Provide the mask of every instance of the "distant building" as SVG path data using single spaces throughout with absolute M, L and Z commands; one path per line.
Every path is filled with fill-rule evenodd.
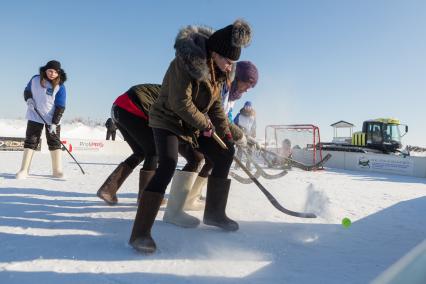
M 337 122 L 329 125 L 333 127 L 333 138 L 332 142 L 335 143 L 351 143 L 353 131 L 354 124 L 341 120 Z M 349 136 L 342 136 L 337 133 L 340 132 L 341 135 L 342 133 L 343 132 L 348 133 L 346 129 L 349 129 Z M 344 131 L 340 129 L 345 129 Z M 339 131 L 337 130 L 339 129 L 341 130 Z

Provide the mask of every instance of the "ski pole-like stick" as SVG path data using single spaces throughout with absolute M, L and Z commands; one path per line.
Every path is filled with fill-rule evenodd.
M 303 218 L 314 218 L 318 217 L 315 214 L 311 213 L 298 212 L 287 209 L 281 205 L 271 193 L 262 185 L 236 156 L 233 157 L 235 161 L 243 170 L 257 186 L 267 198 L 268 200 L 275 208 L 284 213 L 291 216 Z M 214 132 L 213 132 L 212 136 L 215 141 L 224 149 L 228 149 L 227 145 L 223 142 L 221 138 Z
M 80 164 L 79 164 L 75 158 L 69 151 L 66 146 L 62 143 L 60 139 L 56 134 L 55 132 L 52 132 L 53 135 L 60 143 L 67 152 L 76 163 L 79 167 L 82 173 L 85 174 L 84 170 L 83 169 Z M 36 107 L 34 107 L 35 112 L 38 114 L 38 115 L 43 121 L 47 126 L 48 124 L 44 118 L 42 116 Z M 50 130 L 45 129 L 48 131 Z

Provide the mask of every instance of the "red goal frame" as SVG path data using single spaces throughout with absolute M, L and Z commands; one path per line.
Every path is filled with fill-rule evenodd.
M 276 144 L 278 141 L 277 134 L 277 130 L 290 130 L 311 131 L 312 133 L 312 145 L 307 144 L 307 148 L 312 148 L 313 152 L 312 163 L 314 164 L 322 159 L 322 151 L 321 146 L 320 131 L 319 127 L 312 124 L 292 124 L 288 125 L 267 125 L 265 128 L 265 148 L 267 141 L 268 129 L 273 129 L 275 142 Z M 319 157 L 319 160 L 316 159 Z

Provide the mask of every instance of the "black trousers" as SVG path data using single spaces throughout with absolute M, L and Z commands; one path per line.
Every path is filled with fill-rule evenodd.
M 27 124 L 26 133 L 26 137 L 24 143 L 24 148 L 27 148 L 35 150 L 40 142 L 41 134 L 43 130 L 44 124 L 28 120 Z M 56 136 L 48 131 L 48 125 L 46 125 L 46 131 L 45 131 L 48 147 L 50 151 L 55 150 L 61 149 L 61 146 L 59 138 L 60 138 L 60 125 L 57 125 L 56 132 Z
M 199 173 L 199 176 L 204 177 L 208 177 L 210 174 L 214 166 L 214 164 L 212 160 L 208 158 L 205 158 L 205 163 L 201 169 Z
M 106 138 L 106 140 L 109 140 L 111 137 L 112 141 L 115 141 L 116 134 L 116 130 L 111 130 L 107 129 Z
M 199 150 L 194 148 L 188 143 L 181 142 L 183 143 L 179 143 L 179 153 L 185 158 L 187 162 L 185 166 L 183 167 L 182 171 L 195 172 L 199 172 L 199 176 L 207 178 L 214 166 L 213 162 L 209 158 L 204 156 Z M 203 166 L 200 171 L 199 171 L 200 166 L 204 159 L 205 162 Z
M 179 153 L 180 154 L 184 157 L 187 162 L 185 166 L 183 167 L 182 171 L 192 172 L 196 172 L 199 170 L 200 166 L 204 160 L 204 156 L 201 152 L 196 149 L 193 148 L 190 144 L 183 141 L 179 141 L 178 149 Z
M 112 112 L 113 119 L 125 140 L 129 145 L 133 152 L 134 153 L 123 162 L 133 169 L 144 160 L 143 169 L 146 170 L 155 170 L 157 167 L 157 158 L 155 146 L 152 129 L 148 125 L 148 121 L 140 117 L 136 116 L 117 106 L 113 105 Z
M 154 176 L 148 185 L 145 190 L 153 192 L 164 193 L 173 176 L 178 160 L 179 142 L 182 143 L 176 134 L 164 129 L 153 128 L 154 138 L 159 160 L 158 167 Z M 198 140 L 199 147 L 198 149 L 202 154 L 213 162 L 214 166 L 212 170 L 211 176 L 218 178 L 227 178 L 229 173 L 235 151 L 233 144 L 226 142 L 229 149 L 224 149 L 212 138 L 201 136 Z

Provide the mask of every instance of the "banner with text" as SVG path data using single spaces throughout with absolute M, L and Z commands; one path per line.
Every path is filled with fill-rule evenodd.
M 405 159 L 400 157 L 393 157 L 390 155 L 383 155 L 377 156 L 379 155 L 371 156 L 363 155 L 358 157 L 357 168 L 363 170 L 374 170 L 383 172 L 404 174 L 411 175 L 413 174 L 414 164 L 413 160 L 409 159 Z
M 0 151 L 23 151 L 24 149 L 24 142 L 25 138 L 19 137 L 0 137 Z M 36 151 L 40 151 L 41 149 L 41 138 L 37 148 L 36 147 Z

